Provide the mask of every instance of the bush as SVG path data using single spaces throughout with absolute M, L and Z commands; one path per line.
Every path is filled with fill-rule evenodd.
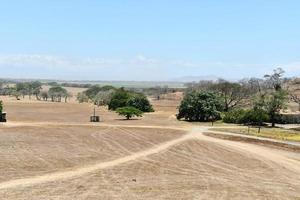
M 142 94 L 137 94 L 139 95 L 135 95 L 128 100 L 127 105 L 128 106 L 134 107 L 144 112 L 154 112 L 154 110 L 152 106 L 146 96 Z
M 283 124 L 299 124 L 300 122 L 300 114 L 282 114 L 277 116 L 276 117 L 276 123 Z
M 179 112 L 177 115 L 177 119 L 181 119 L 184 118 L 185 120 L 192 121 L 209 121 L 213 120 L 220 119 L 220 116 L 222 108 L 222 104 L 218 96 L 213 93 L 209 92 L 190 92 L 192 93 L 187 93 L 181 103 L 179 108 Z
M 120 115 L 125 116 L 127 120 L 128 120 L 133 117 L 135 116 L 140 117 L 142 116 L 143 112 L 140 110 L 136 108 L 132 107 L 122 107 L 120 108 L 119 108 L 115 111 Z
M 247 111 L 243 109 L 235 109 L 233 110 L 232 110 L 228 112 L 224 113 L 223 120 L 223 122 L 228 123 L 232 123 L 239 124 L 243 123 L 244 118 L 246 113 L 247 113 Z
M 265 122 L 269 121 L 269 117 L 267 112 L 261 109 L 253 109 L 246 111 L 246 112 L 241 120 L 240 124 L 241 123 L 251 125 L 258 125 L 260 126 L 264 124 L 264 122 Z

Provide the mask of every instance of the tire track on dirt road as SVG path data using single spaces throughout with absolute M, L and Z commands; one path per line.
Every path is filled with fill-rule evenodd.
M 65 179 L 82 176 L 82 175 L 103 169 L 119 165 L 127 162 L 136 160 L 140 158 L 149 156 L 150 155 L 158 153 L 167 149 L 170 147 L 180 143 L 187 140 L 198 137 L 197 135 L 191 132 L 180 137 L 176 139 L 157 145 L 150 149 L 132 154 L 131 155 L 116 159 L 111 161 L 103 162 L 93 165 L 67 171 L 59 172 L 52 173 L 34 177 L 30 178 L 18 179 L 4 182 L 0 183 L 0 189 L 7 189 L 17 187 L 23 187 L 55 181 Z
M 29 178 L 19 179 L 12 180 L 0 183 L 0 190 L 18 187 L 24 187 L 46 183 L 61 180 L 68 179 L 81 176 L 95 171 L 112 167 L 117 166 L 123 164 L 127 162 L 134 161 L 155 154 L 159 153 L 168 149 L 173 146 L 189 140 L 195 139 L 203 141 L 212 142 L 221 145 L 230 150 L 234 150 L 239 152 L 243 152 L 250 155 L 254 158 L 268 163 L 272 167 L 276 167 L 281 166 L 288 170 L 296 172 L 297 173 L 292 175 L 300 174 L 300 161 L 287 157 L 282 153 L 281 155 L 280 151 L 275 151 L 258 145 L 239 142 L 220 139 L 215 138 L 203 135 L 203 132 L 207 131 L 209 127 L 204 127 L 200 128 L 194 128 L 188 133 L 178 138 L 153 146 L 152 148 L 113 160 L 79 168 L 72 169 L 68 171 L 62 171 Z

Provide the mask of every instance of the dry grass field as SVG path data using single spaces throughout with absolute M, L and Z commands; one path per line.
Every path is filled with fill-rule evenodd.
M 126 120 L 103 107 L 96 109 L 101 118 L 102 122 L 93 124 L 88 121 L 94 107 L 89 104 L 79 104 L 74 101 L 67 103 L 58 103 L 23 100 L 19 101 L 8 97 L 2 97 L 8 116 L 8 123 L 0 125 L 0 200 L 21 200 L 28 199 L 32 200 L 49 199 L 53 200 L 114 199 L 232 199 L 300 199 L 300 153 L 246 142 L 226 140 L 207 136 L 203 134 L 209 127 L 177 121 L 175 115 L 179 100 L 168 100 L 152 101 L 156 112 L 147 114 L 142 118 L 135 120 Z

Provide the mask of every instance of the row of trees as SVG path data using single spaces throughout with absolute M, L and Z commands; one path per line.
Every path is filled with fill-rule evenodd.
M 147 98 L 144 94 L 126 90 L 127 89 L 121 88 L 118 89 L 112 86 L 103 86 L 103 87 L 95 85 L 96 86 L 93 86 L 87 90 L 77 95 L 77 99 L 80 103 L 87 102 L 91 102 L 98 106 L 103 105 L 107 105 L 110 110 L 116 110 L 117 108 L 129 106 L 130 107 L 134 107 L 144 112 L 152 112 L 154 111 L 152 107 L 152 106 Z
M 103 105 L 107 105 L 109 110 L 113 110 L 129 119 L 134 116 L 141 116 L 145 112 L 153 112 L 154 110 L 152 106 L 147 98 L 144 94 L 126 90 L 123 88 L 118 89 L 114 87 L 110 86 L 103 86 L 103 87 L 95 85 L 83 92 L 78 94 L 77 99 L 80 103 L 87 102 L 91 102 L 98 106 Z
M 238 83 L 232 83 L 227 81 L 221 80 L 216 83 L 208 81 L 195 85 L 192 85 L 181 103 L 177 117 L 179 119 L 185 118 L 183 119 L 190 121 L 211 121 L 223 118 L 225 122 L 239 123 L 256 124 L 262 125 L 265 122 L 271 122 L 274 127 L 280 112 L 285 106 L 288 99 L 288 90 L 284 88 L 285 79 L 283 77 L 284 71 L 278 67 L 272 74 L 264 76 L 264 79 L 254 79 L 244 80 Z
M 20 97 L 25 98 L 25 96 L 28 96 L 30 100 L 31 99 L 33 95 L 37 100 L 41 100 L 48 101 L 48 99 L 52 99 L 50 100 L 54 102 L 59 102 L 63 101 L 67 102 L 67 99 L 73 95 L 70 93 L 64 88 L 60 86 L 55 86 L 51 87 L 48 91 L 43 91 L 42 88 L 42 83 L 38 81 L 34 81 L 32 82 L 21 82 L 17 83 L 13 86 L 6 85 L 4 84 L 0 84 L 0 95 L 7 95 L 16 97 L 16 99 L 20 100 Z
M 18 100 L 21 95 L 23 98 L 28 95 L 31 100 L 31 96 L 35 96 L 38 100 L 39 99 L 39 95 L 41 91 L 42 87 L 42 83 L 39 82 L 39 81 L 36 81 L 32 82 L 24 82 L 16 83 L 14 87 L 10 86 L 7 84 L 0 83 L 0 95 L 6 95 L 15 96 Z

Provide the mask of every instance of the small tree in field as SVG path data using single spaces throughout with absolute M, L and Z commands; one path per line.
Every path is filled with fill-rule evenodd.
M 135 116 L 138 117 L 142 117 L 143 112 L 136 108 L 132 107 L 123 107 L 119 108 L 115 111 L 120 115 L 125 116 L 127 120 L 128 120 L 133 117 Z

